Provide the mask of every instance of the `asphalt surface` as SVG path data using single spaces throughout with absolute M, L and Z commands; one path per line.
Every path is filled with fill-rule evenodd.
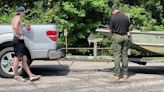
M 150 62 L 145 66 L 141 66 L 136 64 L 130 63 L 129 64 L 129 74 L 130 76 L 128 80 L 123 80 L 113 81 L 108 77 L 112 74 L 113 62 L 83 62 L 75 61 L 72 66 L 68 69 L 65 69 L 58 65 L 59 64 L 55 61 L 34 61 L 31 66 L 30 66 L 33 73 L 42 75 L 42 78 L 38 81 L 33 82 L 27 81 L 28 82 L 22 82 L 16 81 L 11 78 L 11 79 L 4 78 L 0 78 L 0 92 L 164 92 L 164 62 Z M 24 77 L 28 80 L 28 77 Z M 68 64 L 70 63 L 72 62 L 68 62 Z

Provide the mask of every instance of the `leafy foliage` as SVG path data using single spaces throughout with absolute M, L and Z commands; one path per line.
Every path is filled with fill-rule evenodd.
M 111 6 L 116 3 L 119 4 L 119 9 L 124 12 L 129 14 L 131 19 L 131 24 L 135 26 L 138 25 L 140 26 L 141 30 L 149 30 L 164 31 L 164 11 L 163 6 L 164 8 L 164 4 L 163 0 L 113 0 L 77 0 L 26 0 L 22 0 L 20 1 L 16 0 L 12 0 L 12 4 L 10 0 L 0 0 L 0 23 L 10 23 L 11 19 L 15 14 L 15 9 L 19 6 L 24 6 L 26 7 L 28 12 L 26 17 L 24 19 L 25 23 L 54 23 L 58 24 L 58 29 L 61 33 L 66 27 L 69 31 L 68 41 L 68 45 L 73 47 L 78 46 L 82 47 L 82 46 L 86 47 L 88 46 L 87 37 L 88 37 L 90 33 L 94 34 L 99 37 L 103 37 L 104 39 L 98 44 L 101 46 L 105 47 L 109 47 L 111 43 L 110 39 L 106 38 L 105 38 L 99 34 L 95 33 L 95 29 L 101 24 L 109 24 L 110 20 L 109 19 L 111 15 Z M 62 44 L 64 44 L 64 37 L 61 37 L 58 41 Z M 87 53 L 89 52 L 87 51 L 83 51 Z

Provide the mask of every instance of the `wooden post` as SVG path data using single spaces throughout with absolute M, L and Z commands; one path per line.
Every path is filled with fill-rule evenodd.
M 95 41 L 94 44 L 94 57 L 98 56 L 97 55 L 97 41 Z
M 66 51 L 66 55 L 67 55 L 68 49 L 68 42 L 67 42 L 68 30 L 66 29 L 64 29 L 64 33 L 65 39 L 66 50 L 64 51 Z

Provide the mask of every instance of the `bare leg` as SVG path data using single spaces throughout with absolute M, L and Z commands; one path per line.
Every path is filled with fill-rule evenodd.
M 31 72 L 29 67 L 27 63 L 27 57 L 24 55 L 22 58 L 22 64 L 24 69 L 30 78 L 33 74 L 31 73 L 33 72 Z
M 18 76 L 19 74 L 18 75 L 18 70 L 19 58 L 18 57 L 14 57 L 13 65 L 14 75 L 14 76 Z
M 22 58 L 22 64 L 24 69 L 28 75 L 31 81 L 39 80 L 41 76 L 40 75 L 36 75 L 31 72 L 29 67 L 27 63 L 27 57 L 24 55 Z

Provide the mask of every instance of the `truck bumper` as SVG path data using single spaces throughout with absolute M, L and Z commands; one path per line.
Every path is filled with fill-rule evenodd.
M 62 55 L 61 50 L 62 49 L 57 49 L 59 50 L 50 50 L 48 53 L 49 60 L 50 59 L 57 59 L 61 58 Z

